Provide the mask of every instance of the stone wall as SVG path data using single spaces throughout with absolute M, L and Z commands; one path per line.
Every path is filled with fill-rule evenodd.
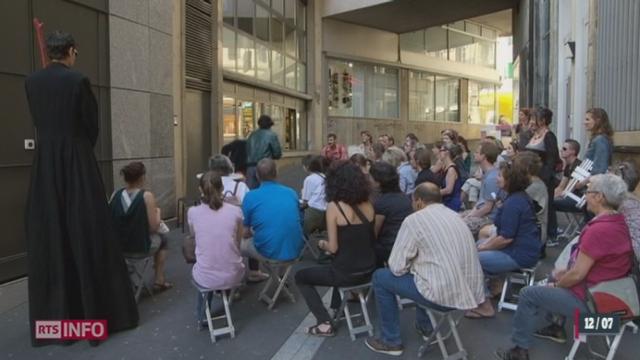
M 144 162 L 147 168 L 147 188 L 155 194 L 164 218 L 173 217 L 175 213 L 175 190 L 173 117 L 172 38 L 173 4 L 172 0 L 109 0 L 109 55 L 111 82 L 111 128 L 113 143 L 113 166 L 114 188 L 124 185 L 119 173 L 120 169 L 130 161 L 137 160 Z

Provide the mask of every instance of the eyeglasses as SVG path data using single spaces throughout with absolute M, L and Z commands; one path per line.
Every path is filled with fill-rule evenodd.
M 592 194 L 601 193 L 600 191 L 592 190 L 588 190 L 584 193 L 588 194 Z

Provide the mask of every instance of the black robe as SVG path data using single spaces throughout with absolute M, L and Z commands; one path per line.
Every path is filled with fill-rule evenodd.
M 103 183 L 93 150 L 98 136 L 98 111 L 88 78 L 58 62 L 26 78 L 26 92 L 32 118 L 37 131 L 37 147 L 33 165 L 26 214 L 26 226 L 28 261 L 29 306 L 32 344 L 36 346 L 60 342 L 35 339 L 34 326 L 36 320 L 87 319 L 107 319 L 109 332 L 135 327 L 138 322 L 138 313 L 125 263 L 116 237 Z

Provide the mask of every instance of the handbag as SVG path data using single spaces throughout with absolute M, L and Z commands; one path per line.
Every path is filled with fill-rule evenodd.
M 182 249 L 182 253 L 185 260 L 187 264 L 196 264 L 195 246 L 196 248 L 195 241 L 195 236 L 191 235 L 192 234 L 188 234 L 183 238 Z
M 587 289 L 587 304 L 590 310 L 595 313 L 614 314 L 620 315 L 623 320 L 638 318 L 640 317 L 640 271 L 637 260 L 632 251 L 631 255 L 632 261 L 632 269 L 628 276 L 618 279 L 601 282 Z

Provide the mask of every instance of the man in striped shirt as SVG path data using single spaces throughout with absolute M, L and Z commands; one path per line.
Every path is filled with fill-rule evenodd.
M 390 355 L 400 356 L 403 351 L 399 328 L 399 312 L 395 295 L 410 299 L 421 305 L 441 311 L 456 309 L 473 309 L 484 300 L 484 281 L 474 240 L 470 231 L 458 214 L 441 204 L 440 190 L 438 186 L 429 182 L 418 185 L 413 195 L 413 207 L 416 212 L 405 219 L 401 226 L 389 259 L 389 269 L 378 269 L 373 276 L 373 284 L 379 316 L 381 320 L 381 333 L 379 338 L 370 338 L 364 343 L 373 351 Z M 429 336 L 432 330 L 430 322 L 424 310 L 417 306 L 416 311 L 416 329 L 425 337 Z

